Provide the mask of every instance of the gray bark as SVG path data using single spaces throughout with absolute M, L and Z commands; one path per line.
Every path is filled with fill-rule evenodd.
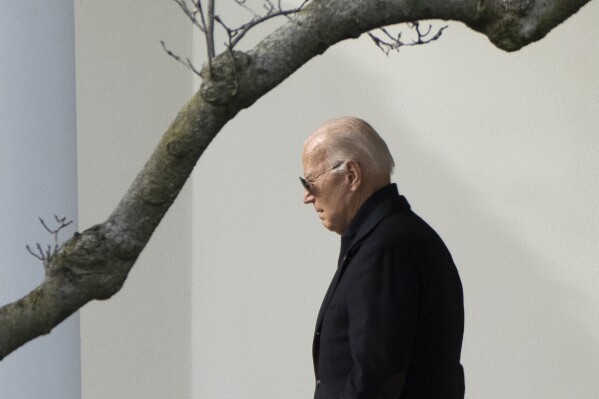
M 241 110 L 249 106 L 292 74 L 305 63 L 339 41 L 356 37 L 377 27 L 425 19 L 457 20 L 486 35 L 500 50 L 513 51 L 542 38 L 590 0 L 321 0 L 313 0 L 302 11 L 247 52 L 223 52 L 212 61 L 212 74 L 203 73 L 204 80 L 200 89 L 180 112 L 167 130 L 153 153 L 113 212 L 106 221 L 75 235 L 65 243 L 64 249 L 48 262 L 44 281 L 24 298 L 0 308 L 0 360 L 32 338 L 45 334 L 78 309 L 93 299 L 107 299 L 120 290 L 130 270 L 160 221 L 175 199 L 201 155 L 223 126 Z

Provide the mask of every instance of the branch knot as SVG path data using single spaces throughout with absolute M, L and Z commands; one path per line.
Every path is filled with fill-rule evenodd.
M 201 94 L 205 101 L 214 105 L 224 105 L 237 95 L 239 84 L 239 74 L 249 66 L 251 59 L 248 54 L 238 51 L 231 50 L 217 56 L 213 61 L 211 71 L 206 65 L 202 68 L 200 75 L 204 80 L 200 87 Z

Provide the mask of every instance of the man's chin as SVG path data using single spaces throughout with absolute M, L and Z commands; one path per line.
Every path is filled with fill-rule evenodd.
M 340 235 L 343 233 L 341 233 L 337 230 L 333 224 L 329 223 L 325 220 L 323 220 L 322 223 L 325 228 L 330 231 L 338 234 Z

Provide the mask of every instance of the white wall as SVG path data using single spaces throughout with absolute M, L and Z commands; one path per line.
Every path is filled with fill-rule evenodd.
M 464 282 L 467 320 L 463 354 L 469 398 L 599 398 L 597 371 L 599 360 L 599 210 L 599 155 L 599 77 L 599 43 L 592 38 L 599 15 L 599 2 L 593 2 L 542 41 L 511 55 L 495 49 L 486 38 L 453 22 L 438 42 L 385 57 L 367 38 L 342 43 L 318 57 L 226 126 L 199 162 L 194 177 L 193 372 L 194 398 L 308 398 L 313 392 L 311 341 L 316 313 L 335 267 L 338 251 L 338 237 L 322 228 L 312 209 L 302 204 L 300 152 L 304 138 L 327 118 L 343 115 L 358 115 L 371 122 L 388 142 L 397 162 L 395 180 L 416 211 L 437 229 L 452 251 Z
M 103 221 L 112 211 L 176 114 L 191 95 L 191 75 L 163 52 L 159 40 L 165 40 L 172 49 L 184 55 L 190 51 L 191 27 L 173 1 L 75 1 L 77 52 L 77 82 L 80 225 L 82 229 Z M 139 258 L 122 290 L 108 301 L 89 303 L 81 312 L 82 366 L 83 399 L 189 398 L 191 387 L 191 306 L 190 193 L 187 188 L 178 199 Z
M 297 178 L 302 172 L 299 156 L 304 138 L 325 119 L 349 113 L 370 121 L 387 140 L 398 164 L 395 179 L 415 210 L 436 227 L 454 254 L 465 288 L 467 321 L 463 355 L 469 398 L 591 398 L 599 395 L 595 369 L 599 361 L 599 295 L 594 288 L 599 282 L 599 239 L 597 129 L 599 125 L 599 43 L 592 38 L 599 12 L 597 0 L 542 41 L 511 55 L 497 50 L 484 37 L 454 23 L 438 42 L 386 57 L 365 38 L 342 43 L 311 62 L 225 127 L 198 163 L 190 189 L 167 216 L 121 292 L 108 302 L 88 305 L 82 313 L 84 398 L 306 398 L 312 395 L 313 381 L 310 347 L 316 313 L 335 266 L 339 238 L 321 227 L 312 209 L 301 204 L 302 189 Z M 188 34 L 188 25 L 170 2 L 77 2 L 79 139 L 81 227 L 99 222 L 108 215 L 179 108 L 190 95 L 188 72 L 162 54 L 157 39 L 165 39 L 183 56 L 188 48 L 176 40 Z M 240 10 L 222 1 L 221 15 L 244 20 Z M 250 46 L 264 29 L 246 40 Z M 193 250 L 193 274 L 187 267 Z
M 54 1 L 52 8 L 44 8 L 32 2 L 2 2 L 0 9 L 0 218 L 2 225 L 0 232 L 0 252 L 2 259 L 0 270 L 0 305 L 15 301 L 25 295 L 43 281 L 44 265 L 25 250 L 25 245 L 54 245 L 53 237 L 45 231 L 37 217 L 43 218 L 51 228 L 57 227 L 54 216 L 65 217 L 75 222 L 61 233 L 59 240 L 67 239 L 76 230 L 77 214 L 74 22 L 72 1 Z M 0 398 L 7 399 L 80 399 L 80 371 L 79 316 L 77 312 L 47 335 L 36 339 L 15 351 L 0 362 Z

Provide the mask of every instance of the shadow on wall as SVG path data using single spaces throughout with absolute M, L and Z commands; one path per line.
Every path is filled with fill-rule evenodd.
M 387 141 L 398 164 L 396 180 L 416 212 L 425 218 L 444 238 L 456 260 L 465 288 L 466 320 L 463 361 L 466 368 L 468 397 L 485 399 L 578 398 L 594 397 L 599 388 L 593 376 L 599 357 L 589 303 L 595 302 L 586 286 L 561 277 L 564 256 L 542 249 L 547 235 L 535 234 L 554 226 L 565 235 L 582 231 L 565 216 L 550 224 L 538 211 L 527 216 L 526 209 L 564 203 L 543 196 L 558 191 L 577 168 L 566 163 L 583 151 L 574 145 L 565 156 L 548 160 L 554 167 L 539 178 L 517 167 L 536 168 L 547 153 L 534 150 L 536 136 L 525 140 L 517 139 L 534 131 L 547 104 L 540 104 L 548 85 L 531 86 L 526 78 L 543 73 L 511 61 L 525 56 L 502 54 L 478 35 L 451 27 L 451 34 L 468 33 L 424 49 L 402 52 L 400 56 L 385 58 L 367 39 L 342 43 L 316 58 L 237 118 L 215 139 L 196 171 L 206 194 L 201 203 L 208 209 L 227 209 L 223 213 L 205 212 L 197 223 L 201 226 L 202 282 L 196 286 L 200 305 L 195 311 L 205 328 L 197 335 L 211 344 L 195 349 L 198 365 L 211 364 L 193 377 L 203 398 L 219 391 L 258 397 L 284 395 L 299 398 L 311 393 L 312 374 L 309 350 L 312 325 L 332 272 L 338 249 L 338 237 L 324 230 L 309 206 L 302 205 L 299 181 L 301 144 L 310 132 L 328 118 L 352 114 L 370 121 Z M 528 96 L 516 121 L 511 111 L 523 105 L 511 97 L 521 88 Z M 574 248 L 564 241 L 563 252 L 570 255 L 588 245 L 586 241 Z M 217 377 L 223 373 L 238 373 L 236 386 Z M 579 277 L 594 272 L 588 259 L 579 266 Z M 265 330 L 278 332 L 247 346 L 247 337 L 262 337 Z M 503 159 L 501 155 L 520 146 L 521 156 Z M 535 59 L 538 64 L 558 65 L 552 57 Z M 563 163 L 566 174 L 554 174 L 556 162 Z M 223 309 L 233 309 L 235 316 L 222 317 Z M 493 81 L 493 89 L 481 89 L 481 84 Z M 467 63 L 474 76 L 460 72 Z M 530 223 L 530 229 L 519 229 L 523 220 Z M 561 246 L 554 233 L 548 242 Z M 464 124 L 475 113 L 478 121 Z M 518 78 L 507 86 L 504 81 L 514 76 Z M 510 131 L 509 135 L 496 134 L 502 130 Z
M 576 173 L 575 163 L 560 165 L 565 173 L 551 176 L 541 183 L 525 173 L 526 169 L 552 163 L 551 152 L 536 151 L 535 139 L 510 142 L 510 138 L 528 134 L 540 121 L 531 120 L 543 113 L 543 98 L 516 100 L 509 97 L 514 92 L 492 93 L 499 97 L 488 100 L 486 112 L 500 114 L 478 125 L 479 140 L 464 147 L 450 143 L 448 148 L 433 142 L 437 133 L 427 136 L 426 120 L 439 117 L 437 129 L 457 118 L 456 114 L 466 119 L 481 106 L 476 98 L 455 104 L 456 93 L 448 89 L 431 100 L 443 104 L 443 111 L 435 113 L 435 105 L 425 108 L 426 98 L 420 104 L 402 108 L 400 99 L 409 100 L 414 88 L 402 81 L 394 81 L 394 93 L 383 90 L 365 92 L 359 115 L 372 122 L 387 141 L 398 163 L 396 177 L 401 192 L 405 194 L 415 210 L 439 232 L 454 255 L 465 287 L 466 319 L 463 359 L 467 374 L 467 389 L 471 397 L 500 398 L 591 398 L 599 394 L 599 383 L 596 378 L 596 366 L 599 362 L 599 348 L 595 334 L 597 315 L 590 292 L 580 282 L 586 276 L 597 276 L 588 259 L 568 243 L 582 230 L 571 220 L 560 218 L 548 224 L 547 219 L 555 215 L 523 214 L 526 207 L 551 210 L 554 205 L 552 197 L 567 185 L 568 173 Z M 473 166 L 455 159 L 457 152 L 466 157 L 481 157 L 473 154 L 506 151 L 518 144 L 525 145 L 521 150 L 530 158 L 494 160 L 494 168 L 481 174 L 494 175 L 492 183 L 464 174 L 464 166 Z M 336 52 L 336 63 L 362 77 L 355 85 L 374 87 L 381 76 L 364 64 L 358 65 L 355 58 Z M 510 111 L 519 105 L 513 101 L 522 101 L 524 109 L 530 106 L 531 114 L 519 116 L 523 126 L 498 141 L 496 130 L 519 128 Z M 548 228 L 560 231 L 566 238 L 550 249 L 543 241 Z M 564 254 L 572 254 L 570 267 L 576 278 L 565 274 L 564 256 L 555 256 L 561 249 Z M 515 61 L 496 73 L 517 74 L 522 65 Z M 523 207 L 505 202 L 513 199 L 505 193 L 522 192 Z M 557 55 L 552 53 L 533 61 L 537 64 L 552 64 Z M 514 162 L 522 162 L 522 177 L 510 175 Z M 556 161 L 563 161 L 576 156 L 580 142 L 564 157 Z M 332 94 L 331 102 L 347 94 L 341 89 Z M 524 220 L 531 224 L 525 231 L 514 230 Z M 523 85 L 522 96 L 539 96 Z M 543 196 L 529 195 L 540 183 Z M 563 117 L 574 120 L 582 116 L 563 113 Z M 492 61 L 481 61 L 483 69 L 492 66 Z M 443 134 L 452 135 L 457 133 L 449 127 Z M 414 108 L 428 115 L 413 115 Z M 427 82 L 427 88 L 436 87 L 436 82 Z M 535 58 L 539 56 L 538 48 L 531 52 Z M 530 187 L 518 187 L 522 182 L 529 183 Z M 562 199 L 556 204 L 567 205 L 566 200 Z M 505 162 L 505 170 L 500 170 L 501 162 Z M 595 248 L 585 248 L 591 255 Z M 521 84 L 526 85 L 525 78 L 520 77 Z M 457 94 L 468 97 L 468 91 Z M 326 94 L 319 100 L 326 103 Z
M 596 378 L 596 366 L 599 362 L 599 351 L 590 321 L 596 320 L 596 311 L 592 305 L 592 298 L 566 281 L 557 281 L 542 271 L 560 269 L 556 262 L 532 250 L 514 235 L 502 220 L 489 213 L 483 213 L 479 202 L 480 192 L 457 174 L 440 158 L 406 135 L 401 134 L 401 154 L 417 154 L 419 161 L 417 177 L 410 177 L 411 182 L 405 185 L 399 182 L 399 187 L 412 186 L 404 192 L 408 198 L 422 198 L 412 202 L 413 209 L 431 223 L 444 238 L 453 254 L 464 284 L 466 315 L 463 360 L 467 373 L 468 390 L 473 397 L 530 398 L 552 397 L 567 398 L 591 398 L 599 392 L 599 384 Z M 426 203 L 443 202 L 435 213 L 449 215 L 430 217 Z M 561 226 L 565 235 L 576 226 Z M 516 213 L 505 217 L 519 218 Z

